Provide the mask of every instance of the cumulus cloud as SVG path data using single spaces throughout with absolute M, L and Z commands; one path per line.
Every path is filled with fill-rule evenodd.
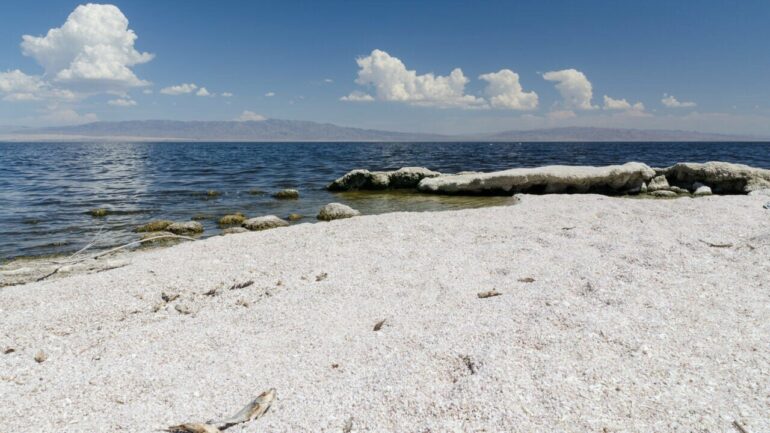
M 108 104 L 113 106 L 124 107 L 136 106 L 138 104 L 133 99 L 124 97 L 122 98 L 114 99 L 108 101 Z
M 660 102 L 665 106 L 671 108 L 682 108 L 695 107 L 697 104 L 694 102 L 685 102 L 677 100 L 673 95 L 669 95 L 664 93 L 663 97 Z
M 272 92 L 268 92 L 263 95 L 266 97 L 271 97 L 275 96 L 275 93 L 271 91 Z
M 193 83 L 183 83 L 183 84 L 166 87 L 161 89 L 160 93 L 167 95 L 179 95 L 192 93 L 198 89 L 197 85 Z
M 363 92 L 357 91 L 353 91 L 348 95 L 340 98 L 341 101 L 352 102 L 369 102 L 374 101 L 374 97 L 370 95 Z
M 69 16 L 61 27 L 50 29 L 45 36 L 24 35 L 21 47 L 24 55 L 32 57 L 45 69 L 45 78 L 57 84 L 88 92 L 111 91 L 147 85 L 148 82 L 137 77 L 131 68 L 136 65 L 148 62 L 153 59 L 153 54 L 137 51 L 134 47 L 137 36 L 128 26 L 128 20 L 115 5 L 86 4 L 78 6 Z
M 437 76 L 432 73 L 419 75 L 413 70 L 408 70 L 402 61 L 384 51 L 375 49 L 368 56 L 359 58 L 356 61 L 359 67 L 358 76 L 355 82 L 360 85 L 374 87 L 376 99 L 385 101 L 398 102 L 421 106 L 430 106 L 443 108 L 450 107 L 462 107 L 467 108 L 485 105 L 485 100 L 464 93 L 464 89 L 469 80 L 464 75 L 460 68 L 453 69 L 448 76 Z
M 484 92 L 488 98 L 490 107 L 518 110 L 535 110 L 538 106 L 538 96 L 534 91 L 528 92 L 524 92 L 519 80 L 519 75 L 508 69 L 503 69 L 495 73 L 489 73 L 478 76 L 482 80 L 487 81 L 488 84 Z
M 585 74 L 575 69 L 567 69 L 563 70 L 546 72 L 542 77 L 548 81 L 558 82 L 555 86 L 560 93 L 564 101 L 564 106 L 568 109 L 590 110 L 596 108 L 591 102 L 593 94 L 592 91 L 592 85 L 585 75 Z
M 45 81 L 40 76 L 28 75 L 17 69 L 12 71 L 0 72 L 0 94 L 3 100 L 10 101 L 34 101 L 47 99 L 53 101 L 71 101 L 78 98 L 71 90 L 55 88 Z
M 644 111 L 645 107 L 644 107 L 643 103 L 639 102 L 633 104 L 629 103 L 626 99 L 615 99 L 608 96 L 604 94 L 604 110 L 613 110 L 636 111 Z
M 224 92 L 220 95 L 223 97 L 224 97 L 228 98 L 233 96 L 233 93 L 229 92 Z
M 146 95 L 153 94 L 153 90 L 151 89 L 145 89 L 141 92 L 144 94 L 148 94 Z
M 574 118 L 578 115 L 574 111 L 570 110 L 558 110 L 547 113 L 547 117 L 552 120 L 564 120 Z
M 55 107 L 50 109 L 42 116 L 35 119 L 35 122 L 50 125 L 71 125 L 80 124 L 98 121 L 98 116 L 93 113 L 80 114 L 72 108 L 57 108 Z
M 209 92 L 205 87 L 202 87 L 196 92 L 196 96 L 200 96 L 204 97 L 209 96 L 215 96 Z
M 265 116 L 256 113 L 251 111 L 245 110 L 247 111 L 243 111 L 239 117 L 234 120 L 238 121 L 242 121 L 240 122 L 249 121 L 263 121 L 267 119 Z

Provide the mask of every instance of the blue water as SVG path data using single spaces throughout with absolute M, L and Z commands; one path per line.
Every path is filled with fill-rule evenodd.
M 250 216 L 273 214 L 285 217 L 291 212 L 309 216 L 300 222 L 312 222 L 319 207 L 331 201 L 346 202 L 366 213 L 435 210 L 505 203 L 505 198 L 461 198 L 382 193 L 332 194 L 323 189 L 327 183 L 353 168 L 394 169 L 404 166 L 423 166 L 443 172 L 474 170 L 484 171 L 551 164 L 600 165 L 639 161 L 655 166 L 666 166 L 676 162 L 720 160 L 770 168 L 770 143 L 377 143 L 0 143 L 0 260 L 14 257 L 65 253 L 79 249 L 101 230 L 100 248 L 137 239 L 131 229 L 151 219 L 188 220 L 196 215 L 206 227 L 205 235 L 220 234 L 215 220 L 225 214 L 240 211 Z M 286 187 L 299 188 L 302 198 L 296 201 L 273 200 L 268 194 Z M 92 218 L 86 211 L 97 207 L 108 208 L 112 213 L 105 218 Z M 248 192 L 256 188 L 268 193 L 254 196 Z M 207 197 L 208 190 L 221 192 L 218 197 Z

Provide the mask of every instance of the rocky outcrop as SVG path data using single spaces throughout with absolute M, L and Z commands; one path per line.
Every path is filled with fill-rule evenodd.
M 252 231 L 257 231 L 269 229 L 279 227 L 284 227 L 289 225 L 288 222 L 274 215 L 268 215 L 266 216 L 258 217 L 249 219 L 243 222 L 242 227 Z
M 693 195 L 696 196 L 705 196 L 712 195 L 712 191 L 710 187 L 699 182 L 695 182 L 692 187 L 693 189 Z
M 631 162 L 621 165 L 599 167 L 585 166 L 548 166 L 536 168 L 519 168 L 496 172 L 455 175 L 445 175 L 422 179 L 418 185 L 418 190 L 425 193 L 487 195 L 510 195 L 516 193 L 589 193 L 622 194 L 640 191 L 646 182 L 650 181 L 655 175 L 655 170 L 642 163 Z
M 328 221 L 353 217 L 361 214 L 359 211 L 340 203 L 329 203 L 321 208 L 316 218 L 323 221 Z
M 648 182 L 647 187 L 647 192 L 651 193 L 660 190 L 665 190 L 669 189 L 669 183 L 664 175 L 659 175 L 654 177 Z
M 436 177 L 442 174 L 422 167 L 405 167 L 394 171 L 372 171 L 361 169 L 353 170 L 329 184 L 326 188 L 331 191 L 370 190 L 399 189 L 416 188 L 422 179 Z
M 203 226 L 200 222 L 194 221 L 187 221 L 185 222 L 176 222 L 169 225 L 164 229 L 167 231 L 179 235 L 190 234 L 194 234 L 201 233 L 205 230 Z
M 659 173 L 665 175 L 669 184 L 692 190 L 695 181 L 710 187 L 715 194 L 745 194 L 755 190 L 770 188 L 770 170 L 751 167 L 747 165 L 722 162 L 708 162 L 706 163 L 679 163 L 663 169 L 658 169 Z

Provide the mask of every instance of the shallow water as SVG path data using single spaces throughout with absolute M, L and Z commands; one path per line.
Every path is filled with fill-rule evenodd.
M 601 165 L 641 161 L 653 166 L 666 166 L 676 162 L 720 160 L 770 168 L 770 143 L 362 143 L 0 143 L 0 259 L 71 252 L 85 245 L 101 230 L 102 247 L 135 240 L 134 227 L 151 219 L 188 220 L 193 217 L 200 218 L 206 229 L 205 236 L 220 234 L 215 220 L 225 214 L 240 211 L 249 216 L 272 214 L 284 217 L 293 212 L 307 216 L 301 222 L 313 222 L 320 206 L 332 201 L 347 203 L 367 214 L 397 211 L 426 211 L 509 204 L 511 199 L 496 197 L 449 197 L 408 194 L 399 192 L 375 193 L 329 193 L 323 188 L 327 183 L 354 168 L 395 169 L 404 166 L 423 166 L 443 172 L 471 170 L 485 171 L 552 164 Z M 301 199 L 281 201 L 271 198 L 270 193 L 288 187 L 300 189 Z M 99 207 L 110 209 L 110 215 L 94 219 L 86 212 Z M 216 191 L 220 195 L 208 196 L 207 191 Z M 265 194 L 252 194 L 258 189 Z

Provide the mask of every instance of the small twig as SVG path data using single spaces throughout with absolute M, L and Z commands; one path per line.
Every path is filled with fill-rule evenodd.
M 482 292 L 479 292 L 477 296 L 482 299 L 501 295 L 501 293 L 500 293 L 493 289 L 493 290 L 486 291 Z
M 377 322 L 376 322 L 373 328 L 373 331 L 380 331 L 383 326 L 386 320 L 387 319 L 383 319 Z
M 747 429 L 740 424 L 737 420 L 734 420 L 733 422 L 733 426 L 741 433 L 749 433 Z
M 132 246 L 155 240 L 166 238 L 173 238 L 194 241 L 198 240 L 197 239 L 189 237 L 177 235 L 160 235 L 154 237 L 143 239 L 125 244 L 91 256 L 85 257 L 79 259 L 66 261 L 62 262 L 58 262 L 59 266 L 49 273 L 35 280 L 37 282 L 44 280 L 57 273 L 62 268 L 67 265 L 80 263 L 91 259 L 96 260 L 104 256 Z M 84 251 L 92 246 L 91 243 L 79 251 Z M 73 255 L 69 257 L 74 257 L 74 253 Z
M 714 243 L 710 242 L 700 239 L 701 242 L 711 247 L 718 248 L 730 248 L 734 246 L 732 243 L 724 243 L 726 244 Z
M 248 287 L 254 284 L 254 280 L 248 280 L 248 281 L 240 283 L 233 284 L 233 285 L 229 287 L 229 291 L 230 290 L 242 289 Z

